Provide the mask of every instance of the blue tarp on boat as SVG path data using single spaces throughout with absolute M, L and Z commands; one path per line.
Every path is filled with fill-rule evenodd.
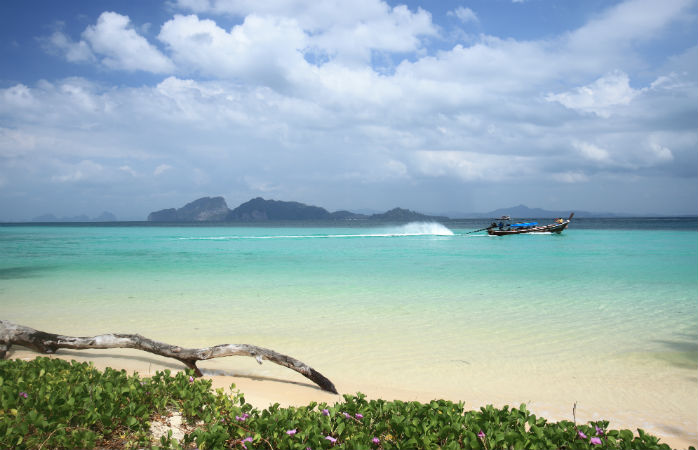
M 535 222 L 530 222 L 526 223 L 520 223 L 512 224 L 511 223 L 510 228 L 514 228 L 527 227 L 535 226 L 539 223 Z

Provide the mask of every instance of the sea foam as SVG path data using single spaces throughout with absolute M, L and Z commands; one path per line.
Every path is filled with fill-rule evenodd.
M 398 236 L 403 235 L 411 236 L 420 235 L 453 236 L 455 233 L 441 223 L 433 222 L 412 222 L 399 227 L 392 235 Z

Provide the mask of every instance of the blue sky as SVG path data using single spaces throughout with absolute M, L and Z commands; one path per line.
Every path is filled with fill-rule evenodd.
M 698 13 L 695 1 L 505 0 L 422 2 L 272 0 L 268 1 L 174 0 L 169 2 L 61 1 L 0 2 L 0 221 L 26 220 L 42 214 L 95 216 L 107 209 L 122 219 L 143 220 L 150 211 L 181 205 L 198 197 L 223 195 L 231 208 L 253 197 L 300 201 L 328 208 L 384 210 L 398 206 L 430 213 L 486 211 L 519 204 L 558 210 L 585 210 L 627 213 L 694 214 L 698 213 Z

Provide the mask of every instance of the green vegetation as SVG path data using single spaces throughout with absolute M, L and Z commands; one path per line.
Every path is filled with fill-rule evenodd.
M 190 432 L 179 442 L 167 436 L 161 438 L 155 447 L 196 447 L 202 449 L 237 448 L 266 448 L 323 449 L 334 448 L 371 449 L 405 448 L 484 449 L 531 449 L 536 448 L 585 449 L 670 449 L 656 438 L 638 429 L 637 436 L 629 430 L 607 430 L 608 422 L 601 421 L 580 425 L 567 421 L 551 423 L 530 413 L 524 405 L 517 409 L 486 407 L 476 411 L 464 411 L 464 404 L 441 400 L 426 403 L 376 400 L 367 400 L 364 395 L 344 396 L 344 401 L 333 405 L 312 403 L 308 406 L 283 408 L 275 405 L 261 411 L 246 403 L 242 394 L 235 392 L 213 391 L 209 380 L 194 379 L 190 373 L 180 372 L 173 376 L 167 370 L 147 379 L 111 369 L 102 372 L 85 363 L 68 362 L 58 359 L 38 358 L 32 361 L 10 360 L 0 361 L 0 448 L 151 448 L 150 423 L 174 410 L 181 411 Z

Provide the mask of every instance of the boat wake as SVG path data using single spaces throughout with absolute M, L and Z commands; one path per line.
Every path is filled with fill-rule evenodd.
M 455 234 L 451 230 L 442 224 L 435 222 L 412 222 L 398 228 L 397 232 L 391 235 L 398 236 L 414 236 L 425 235 L 448 236 L 452 236 Z
M 179 240 L 212 240 L 216 241 L 258 239 L 316 239 L 349 238 L 384 237 L 423 236 L 454 236 L 454 232 L 440 223 L 432 222 L 412 222 L 407 224 L 383 230 L 375 230 L 374 232 L 349 234 L 328 234 L 264 235 L 254 236 L 250 235 L 232 236 L 212 236 L 190 237 L 180 237 Z

